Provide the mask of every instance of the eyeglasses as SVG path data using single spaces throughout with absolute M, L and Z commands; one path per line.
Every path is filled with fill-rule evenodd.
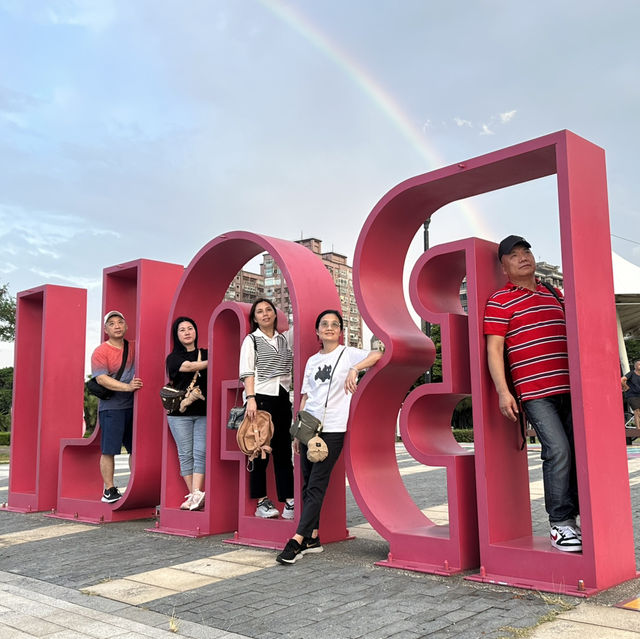
M 335 328 L 339 329 L 340 327 L 340 323 L 336 321 L 331 322 L 327 321 L 321 321 L 319 325 L 319 327 L 324 329 L 329 328 Z

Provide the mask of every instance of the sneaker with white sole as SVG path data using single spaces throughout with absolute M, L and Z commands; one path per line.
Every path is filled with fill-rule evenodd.
M 255 512 L 255 517 L 266 518 L 273 518 L 278 517 L 280 513 L 274 506 L 272 502 L 267 497 L 258 502 L 257 508 Z
M 190 493 L 186 495 L 185 496 L 185 501 L 180 505 L 180 509 L 183 510 L 190 510 L 191 502 L 192 504 L 193 495 L 194 494 Z
M 278 562 L 284 565 L 293 564 L 296 560 L 302 556 L 301 550 L 302 548 L 300 544 L 296 540 L 292 538 L 287 543 L 283 551 L 275 558 Z
M 119 500 L 122 496 L 117 487 L 114 486 L 107 489 L 105 488 L 102 496 L 101 501 L 105 503 L 113 503 Z
M 303 541 L 301 545 L 301 555 L 320 553 L 324 551 L 320 541 L 319 537 L 314 538 L 312 537 L 304 537 Z
M 188 509 L 192 511 L 200 509 L 204 506 L 205 495 L 205 492 L 204 492 L 197 489 L 192 492 L 191 498 L 191 503 Z
M 580 538 L 575 529 L 571 526 L 561 526 L 553 525 L 550 530 L 550 537 L 552 546 L 558 550 L 572 552 L 582 552 L 582 543 Z
M 282 518 L 285 519 L 290 520 L 294 519 L 295 512 L 294 509 L 294 499 L 284 501 L 286 502 L 282 512 Z

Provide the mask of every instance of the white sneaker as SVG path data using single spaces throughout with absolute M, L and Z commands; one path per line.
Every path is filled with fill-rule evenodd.
M 201 509 L 204 505 L 205 493 L 197 489 L 191 494 L 191 503 L 189 507 L 190 511 Z
M 185 495 L 185 501 L 180 505 L 180 509 L 185 510 L 189 510 L 192 502 L 193 497 L 193 493 L 189 493 L 188 495 Z
M 257 508 L 255 512 L 255 517 L 266 518 L 274 518 L 279 516 L 279 512 L 274 506 L 272 502 L 267 497 L 259 502 Z
M 295 512 L 294 509 L 294 500 L 293 499 L 285 501 L 285 505 L 282 512 L 282 518 L 285 519 L 290 520 L 294 519 Z
M 561 551 L 576 552 L 582 552 L 582 542 L 575 529 L 571 526 L 557 526 L 553 525 L 550 530 L 550 537 L 552 546 Z

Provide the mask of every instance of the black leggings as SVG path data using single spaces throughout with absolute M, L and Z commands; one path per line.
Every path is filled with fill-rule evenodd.
M 301 516 L 297 528 L 297 534 L 307 537 L 311 536 L 313 530 L 319 528 L 320 515 L 324 499 L 329 482 L 332 470 L 342 451 L 345 436 L 345 432 L 333 433 L 323 433 L 319 434 L 327 445 L 328 455 L 323 461 L 312 463 L 307 458 L 307 447 L 300 443 L 300 455 L 303 477 L 302 501 L 303 500 Z
M 294 495 L 293 471 L 290 427 L 292 420 L 292 409 L 288 392 L 280 385 L 280 391 L 278 396 L 256 394 L 257 409 L 270 412 L 274 428 L 274 433 L 271 443 L 278 502 L 283 502 Z M 266 459 L 256 458 L 253 463 L 253 469 L 250 473 L 250 497 L 255 500 L 267 495 L 267 488 L 266 471 L 270 455 L 267 455 Z

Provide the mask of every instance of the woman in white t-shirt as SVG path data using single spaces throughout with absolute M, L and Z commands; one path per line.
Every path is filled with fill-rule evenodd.
M 378 351 L 369 351 L 341 345 L 340 340 L 343 329 L 343 318 L 337 310 L 325 310 L 317 317 L 315 326 L 318 337 L 322 343 L 322 349 L 307 361 L 303 379 L 300 409 L 304 409 L 322 421 L 323 427 L 320 435 L 327 445 L 328 455 L 323 461 L 312 463 L 307 458 L 307 447 L 294 438 L 294 451 L 300 455 L 303 478 L 302 500 L 303 504 L 301 516 L 294 537 L 288 541 L 283 551 L 277 557 L 277 561 L 283 564 L 291 564 L 306 553 L 318 553 L 323 551 L 318 534 L 320 514 L 332 470 L 342 451 L 349 413 L 351 394 L 357 389 L 358 373 L 374 365 L 383 355 Z

